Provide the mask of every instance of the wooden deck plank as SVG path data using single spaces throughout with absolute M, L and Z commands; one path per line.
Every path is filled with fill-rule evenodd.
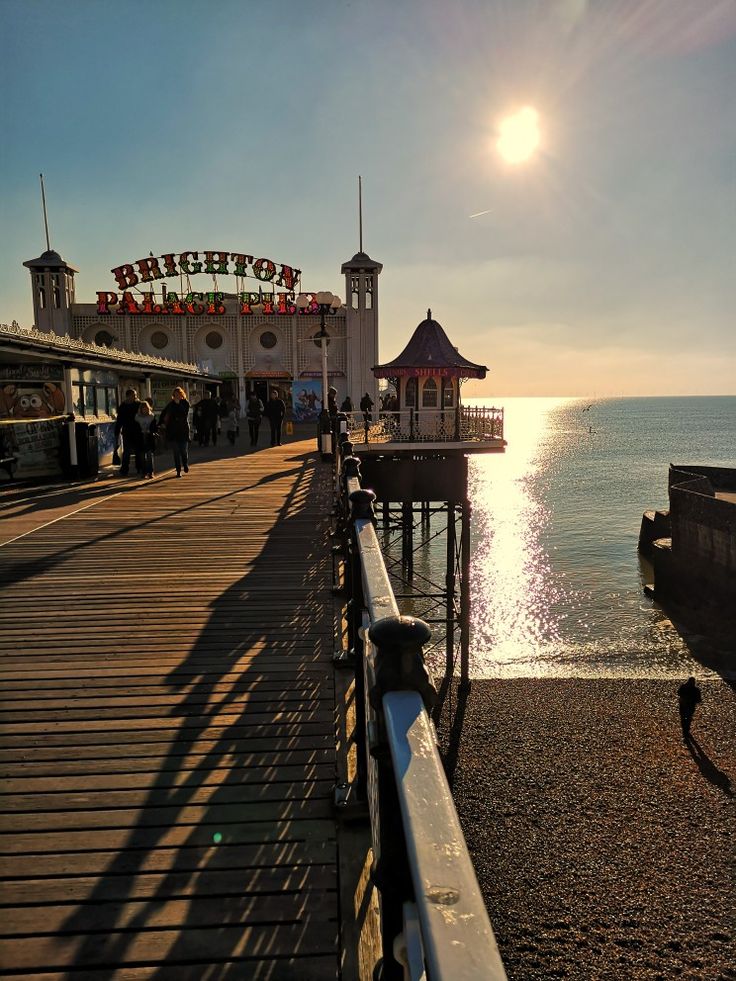
M 0 811 L 0 959 L 4 975 L 44 978 L 199 979 L 216 967 L 230 978 L 329 978 L 338 976 L 336 831 L 330 802 L 336 767 L 328 530 L 329 476 L 314 458 L 311 441 L 240 457 L 231 455 L 193 466 L 188 478 L 113 485 L 84 510 L 64 515 L 58 497 L 50 501 L 56 523 L 33 531 L 33 518 L 15 500 L 0 509 L 7 516 L 0 548 Z

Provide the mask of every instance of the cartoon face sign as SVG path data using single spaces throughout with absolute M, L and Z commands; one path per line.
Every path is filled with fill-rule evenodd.
M 16 418 L 38 418 L 48 415 L 48 410 L 40 394 L 32 394 L 28 393 L 16 396 L 12 409 L 12 415 Z
M 65 410 L 65 397 L 63 389 L 57 384 L 52 382 L 23 382 L 19 383 L 9 383 L 0 387 L 0 417 L 26 419 L 36 419 L 62 415 Z

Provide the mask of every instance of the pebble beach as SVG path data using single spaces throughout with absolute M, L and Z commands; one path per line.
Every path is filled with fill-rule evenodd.
M 722 680 L 700 682 L 704 700 L 695 717 L 690 747 L 683 742 L 677 710 L 677 681 L 646 680 L 518 679 L 474 681 L 464 706 L 456 688 L 445 701 L 438 732 L 460 818 L 510 981 L 542 981 L 550 978 L 667 981 L 674 978 L 726 981 L 736 978 L 736 683 Z

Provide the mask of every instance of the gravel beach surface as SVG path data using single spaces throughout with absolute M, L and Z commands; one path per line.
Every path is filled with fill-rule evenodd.
M 736 978 L 736 692 L 733 681 L 700 682 L 704 702 L 696 712 L 690 748 L 682 741 L 677 708 L 677 681 L 521 679 L 474 681 L 464 709 L 455 688 L 445 702 L 438 731 L 461 821 L 510 981 L 538 979 L 703 979 L 719 981 Z

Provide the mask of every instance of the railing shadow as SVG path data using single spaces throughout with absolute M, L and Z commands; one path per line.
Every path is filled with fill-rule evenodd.
M 114 978 L 119 964 L 161 964 L 148 978 L 242 977 L 247 961 L 279 959 L 283 969 L 295 957 L 294 977 L 319 977 L 326 964 L 336 970 L 337 935 L 334 863 L 335 843 L 331 804 L 334 764 L 330 610 L 324 595 L 329 588 L 328 551 L 316 528 L 329 508 L 306 504 L 319 497 L 320 477 L 311 455 L 268 479 L 293 476 L 293 483 L 271 529 L 245 575 L 213 600 L 208 623 L 181 662 L 162 681 L 168 691 L 181 697 L 167 714 L 173 730 L 164 741 L 155 779 L 139 808 L 135 823 L 87 898 L 63 922 L 67 942 L 77 941 L 70 969 L 95 967 L 96 978 Z M 283 624 L 271 630 L 268 623 L 275 597 L 289 597 Z M 200 503 L 208 505 L 233 495 L 224 494 Z M 174 511 L 177 517 L 200 506 Z

